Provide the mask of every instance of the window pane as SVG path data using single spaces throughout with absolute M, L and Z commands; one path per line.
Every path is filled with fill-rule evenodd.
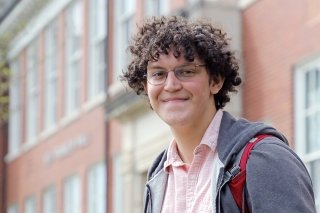
M 90 21 L 90 59 L 89 82 L 89 97 L 93 98 L 100 94 L 104 92 L 106 65 L 106 57 L 105 53 L 106 47 L 106 4 L 106 0 L 91 0 Z
M 112 192 L 114 196 L 113 203 L 113 212 L 116 213 L 122 213 L 124 208 L 123 207 L 123 198 L 124 196 L 123 191 L 124 193 L 123 186 L 123 179 L 122 181 L 123 175 L 121 170 L 122 160 L 120 155 L 119 155 L 114 156 L 112 163 L 113 162 L 112 166 L 113 170 L 112 172 L 113 174 L 113 182 L 112 180 L 113 188 L 113 192 Z
M 25 213 L 36 213 L 36 202 L 35 197 L 30 197 L 26 199 L 25 204 Z
M 319 101 L 318 91 L 320 90 L 318 85 L 319 85 L 318 81 L 319 71 L 318 69 L 314 69 L 309 71 L 308 71 L 306 75 L 306 108 L 314 107 Z
M 7 213 L 18 213 L 18 205 L 16 204 L 14 205 L 10 205 L 8 208 Z
M 91 213 L 104 213 L 106 209 L 106 174 L 105 165 L 101 163 L 101 164 L 95 166 L 89 171 L 88 176 L 88 212 Z
M 45 79 L 46 83 L 45 84 L 45 125 L 47 128 L 53 124 L 54 124 L 57 118 L 57 76 L 58 54 L 57 43 L 58 45 L 57 37 L 58 39 L 57 32 L 57 24 L 54 20 L 48 27 L 45 34 L 46 38 L 46 48 L 45 71 Z
M 313 181 L 313 185 L 315 196 L 315 198 L 317 202 L 318 207 L 320 207 L 319 204 L 320 206 L 320 160 L 317 160 L 310 163 L 311 172 L 310 170 L 311 177 Z
M 320 68 L 317 68 L 316 71 L 316 101 L 319 108 L 320 106 Z
M 38 93 L 37 89 L 38 85 L 38 68 L 37 70 L 38 62 L 37 54 L 38 52 L 37 41 L 33 41 L 28 48 L 27 53 L 27 126 L 26 124 L 27 132 L 27 140 L 32 142 L 35 138 L 37 133 L 37 124 L 38 118 L 37 120 L 38 113 L 37 115 L 38 107 Z
M 97 70 L 98 71 L 96 79 L 97 79 L 97 93 L 103 92 L 104 91 L 104 87 L 106 79 L 105 80 L 106 66 L 106 51 L 105 40 L 103 40 L 98 44 L 97 51 L 99 56 L 98 59 L 99 60 L 98 63 L 99 66 Z
M 80 178 L 77 176 L 72 176 L 67 179 L 64 186 L 64 213 L 68 213 L 81 212 L 81 205 L 80 201 L 81 197 L 80 182 Z
M 55 189 L 54 187 L 50 187 L 46 189 L 43 196 L 43 213 L 56 213 L 56 194 Z
M 73 52 L 77 51 L 79 49 L 83 26 L 82 28 L 82 2 L 80 1 L 78 1 L 72 4 L 68 11 L 67 24 L 68 34 L 69 39 L 68 42 L 70 42 L 70 51 Z
M 310 153 L 315 151 L 320 150 L 320 131 L 319 133 L 320 125 L 320 111 L 319 109 L 318 113 L 314 114 L 311 115 L 306 117 L 306 133 L 307 149 L 307 153 Z
M 120 0 L 120 9 L 121 14 L 126 14 L 133 13 L 135 9 L 135 5 L 136 1 L 134 0 L 126 1 L 128 0 Z
M 66 62 L 66 79 L 65 83 L 66 83 L 65 87 L 66 91 L 65 100 L 66 114 L 68 114 L 72 111 L 79 107 L 80 93 L 79 87 L 80 79 L 80 75 L 81 45 L 80 40 L 81 42 L 82 31 L 83 27 L 82 26 L 83 21 L 82 8 L 82 1 L 75 1 L 69 8 L 67 12 L 66 31 L 66 35 L 67 39 L 66 44 L 66 53 L 67 57 Z
M 9 133 L 9 153 L 11 154 L 17 154 L 20 148 L 20 70 L 20 66 L 18 61 L 15 61 L 10 65 L 12 72 L 11 80 L 10 85 L 10 102 Z

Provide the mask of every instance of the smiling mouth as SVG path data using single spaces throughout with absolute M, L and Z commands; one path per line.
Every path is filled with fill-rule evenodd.
M 187 98 L 170 98 L 168 99 L 164 99 L 163 102 L 182 102 L 188 100 Z

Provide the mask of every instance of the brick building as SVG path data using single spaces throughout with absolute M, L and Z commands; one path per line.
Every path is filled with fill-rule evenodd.
M 20 212 L 29 213 L 41 212 L 45 213 L 62 212 L 106 212 L 106 147 L 105 143 L 106 137 L 105 114 L 104 110 L 107 60 L 106 55 L 107 33 L 107 1 L 99 0 L 56 0 L 52 1 L 34 0 L 18 1 L 18 3 L 0 24 L 0 41 L 7 44 L 7 59 L 11 69 L 9 136 L 8 152 L 4 159 L 6 163 L 6 204 L 8 213 L 16 213 Z
M 113 49 L 111 70 L 118 75 L 121 70 L 125 68 L 128 57 L 125 52 L 128 40 L 135 30 L 135 24 L 150 15 L 172 14 L 183 15 L 190 18 L 199 17 L 210 18 L 223 27 L 232 39 L 231 45 L 238 55 L 243 82 L 240 92 L 232 98 L 234 100 L 225 108 L 236 116 L 241 116 L 253 121 L 260 120 L 273 125 L 284 133 L 290 141 L 290 145 L 296 150 L 306 164 L 313 178 L 317 204 L 320 209 L 320 134 L 320 46 L 318 41 L 320 30 L 320 5 L 318 0 L 286 0 L 282 1 L 272 0 L 209 0 L 149 1 L 137 0 L 125 5 L 115 0 L 112 6 L 114 13 L 113 27 L 114 31 Z M 110 137 L 109 174 L 114 174 L 110 179 L 109 189 L 113 199 L 109 207 L 115 212 L 142 212 L 142 198 L 147 169 L 154 158 L 162 149 L 166 147 L 171 138 L 170 130 L 149 108 L 145 98 L 136 96 L 127 92 L 114 76 L 110 81 L 106 111 L 110 126 Z
M 10 111 L 8 152 L 5 157 L 6 167 L 6 183 L 5 204 L 9 213 L 30 212 L 95 212 L 134 213 L 142 212 L 142 197 L 147 170 L 155 156 L 167 145 L 171 138 L 170 130 L 150 109 L 145 99 L 127 91 L 118 78 L 128 61 L 128 56 L 125 51 L 137 23 L 147 16 L 176 14 L 191 18 L 206 17 L 221 25 L 232 39 L 231 46 L 237 53 L 244 82 L 238 94 L 234 95 L 226 109 L 236 116 L 270 123 L 282 131 L 306 164 L 313 178 L 318 208 L 320 204 L 320 130 L 320 46 L 318 40 L 320 32 L 320 6 L 317 0 L 147 0 L 49 0 L 24 0 L 19 2 L 0 25 L 0 39 L 6 39 L 8 46 L 7 56 L 12 72 L 10 95 Z

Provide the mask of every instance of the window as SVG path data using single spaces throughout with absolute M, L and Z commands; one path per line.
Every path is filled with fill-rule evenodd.
M 10 205 L 7 210 L 7 213 L 18 213 L 18 205 L 16 204 L 12 205 Z
M 64 208 L 63 206 L 64 211 L 62 212 L 67 213 L 81 212 L 81 199 L 80 178 L 76 175 L 75 175 L 70 177 L 65 181 L 64 188 L 64 199 L 63 197 L 64 204 Z
M 11 76 L 10 89 L 10 106 L 9 137 L 9 154 L 16 155 L 19 151 L 21 138 L 20 137 L 20 66 L 18 60 L 16 60 L 10 65 L 12 72 Z
M 24 212 L 27 213 L 36 213 L 36 201 L 34 196 L 32 196 L 28 198 L 25 201 L 25 206 L 24 210 L 25 208 Z
M 318 211 L 320 208 L 320 130 L 320 62 L 320 58 L 297 68 L 295 74 L 295 93 L 296 97 L 295 106 L 295 111 L 296 115 L 295 122 L 295 131 L 297 150 L 300 155 L 306 164 L 312 177 Z
M 46 49 L 45 54 L 46 54 L 45 59 L 45 98 L 45 127 L 48 128 L 56 122 L 57 118 L 57 76 L 58 54 L 58 41 L 57 43 L 58 37 L 57 24 L 54 20 L 47 28 L 45 32 L 45 45 Z
M 123 178 L 122 180 L 123 175 L 121 171 L 122 166 L 121 155 L 119 154 L 117 155 L 115 155 L 113 159 L 113 167 L 112 165 L 113 171 L 113 182 L 112 180 L 113 186 L 113 192 L 112 194 L 114 195 L 112 199 L 113 199 L 113 212 L 116 213 L 122 213 L 123 211 Z
M 117 6 L 117 21 L 116 25 L 120 27 L 117 28 L 117 34 L 116 38 L 118 43 L 117 44 L 116 50 L 118 55 L 117 60 L 117 65 L 120 67 L 116 69 L 118 73 L 114 76 L 117 78 L 121 73 L 124 68 L 127 64 L 129 60 L 129 56 L 126 52 L 126 50 L 132 35 L 133 35 L 133 31 L 135 24 L 134 18 L 136 1 L 133 0 L 131 1 L 120 0 L 116 2 Z
M 53 186 L 49 186 L 51 187 L 46 188 L 43 195 L 43 213 L 56 213 L 56 192 L 54 187 Z
M 145 8 L 146 16 L 157 16 L 166 14 L 168 10 L 168 1 L 166 0 L 145 0 Z
M 104 213 L 106 210 L 106 173 L 105 164 L 101 163 L 94 166 L 89 170 L 88 175 L 88 213 Z
M 76 1 L 71 4 L 67 11 L 66 20 L 66 73 L 65 80 L 66 86 L 65 84 L 66 92 L 65 100 L 66 106 L 66 115 L 77 109 L 80 103 L 80 80 L 81 58 L 81 46 L 82 28 L 83 30 L 82 21 L 83 14 L 82 11 L 82 1 Z
M 107 18 L 106 11 L 107 9 L 106 4 L 106 0 L 91 0 L 90 3 L 90 58 L 89 81 L 89 98 L 92 98 L 104 92 L 104 88 L 106 80 L 105 78 L 106 66 L 106 42 L 107 28 L 106 23 L 107 25 L 106 18 Z
M 37 134 L 37 130 L 38 124 L 37 126 L 38 116 L 38 68 L 37 70 L 38 63 L 38 59 L 37 55 L 38 53 L 37 40 L 31 43 L 27 50 L 27 101 L 26 99 L 27 104 L 26 109 L 27 107 L 27 116 L 26 123 L 27 133 L 27 141 L 30 142 L 35 140 Z

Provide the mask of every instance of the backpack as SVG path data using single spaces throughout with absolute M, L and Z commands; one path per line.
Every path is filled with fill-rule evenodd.
M 262 134 L 257 136 L 248 142 L 239 154 L 240 155 L 242 151 L 242 154 L 240 160 L 238 159 L 235 164 L 229 171 L 232 175 L 233 173 L 233 178 L 228 183 L 230 189 L 234 199 L 240 211 L 241 212 L 246 213 L 250 213 L 247 203 L 244 198 L 244 191 L 246 180 L 246 164 L 249 157 L 251 151 L 258 142 L 259 142 L 266 137 L 271 136 L 266 134 Z

